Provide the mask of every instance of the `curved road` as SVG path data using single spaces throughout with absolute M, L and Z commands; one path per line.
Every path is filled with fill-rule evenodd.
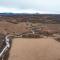
M 9 40 L 9 36 L 8 34 L 5 38 L 5 44 L 6 44 L 2 51 L 0 53 L 0 58 L 3 60 L 4 60 L 4 56 L 6 52 L 7 51 L 8 51 L 10 47 L 10 42 L 9 44 L 10 38 Z

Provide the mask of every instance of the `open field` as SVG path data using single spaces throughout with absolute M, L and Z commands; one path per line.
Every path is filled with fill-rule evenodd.
M 17 38 L 13 39 L 12 47 L 10 52 L 10 56 L 8 60 L 60 60 L 60 42 L 58 42 L 52 38 L 50 37 L 46 38 L 32 39 L 34 38 L 30 39 L 26 38 L 28 39 L 25 38 Z
M 40 29 L 43 25 L 43 30 L 48 30 L 46 31 L 50 30 L 52 32 L 56 32 L 60 33 L 60 24 L 49 24 L 37 23 L 24 22 L 21 22 L 17 24 L 9 23 L 11 22 L 0 21 L 0 33 L 6 34 L 7 33 L 16 33 L 14 32 L 18 33 L 22 33 L 25 32 L 30 31 L 29 28 L 29 26 L 30 28 L 32 23 L 32 26 L 36 26 L 38 28 L 39 27 Z M 28 25 L 27 26 L 27 24 L 28 24 Z
M 2 55 L 4 55 L 4 58 L 3 56 L 1 57 L 0 58 L 3 58 L 3 60 L 8 60 L 9 57 L 9 60 L 60 60 L 60 14 L 58 15 L 52 14 L 54 15 L 47 14 L 49 15 L 45 14 L 11 14 L 7 13 L 9 14 L 3 13 L 2 15 L 0 12 L 0 51 L 1 49 L 0 53 L 1 52 L 3 48 L 2 49 L 2 45 L 3 47 L 5 46 L 5 42 L 3 41 L 8 40 L 4 38 L 8 35 L 10 36 L 6 38 L 8 38 L 11 42 L 9 42 L 11 46 L 10 46 L 9 51 L 8 51 Z M 10 56 L 9 54 L 10 51 Z
M 14 33 L 15 32 L 20 33 L 28 31 L 29 30 L 25 28 L 31 27 L 31 23 L 33 27 L 34 26 L 38 27 L 39 24 L 40 27 L 40 29 L 42 25 L 44 28 L 45 29 L 52 30 L 58 32 L 60 32 L 60 27 L 59 29 L 60 23 L 60 15 L 54 15 L 56 14 L 51 15 L 47 14 L 10 14 L 2 13 L 4 14 L 0 14 L 0 33 L 2 33 L 6 34 L 7 32 L 10 33 Z

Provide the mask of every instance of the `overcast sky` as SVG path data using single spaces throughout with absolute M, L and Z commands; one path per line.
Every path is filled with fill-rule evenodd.
M 53 13 L 60 14 L 60 0 L 0 0 L 0 12 L 17 12 L 15 13 L 24 12 L 33 13 L 37 12 L 42 13 Z

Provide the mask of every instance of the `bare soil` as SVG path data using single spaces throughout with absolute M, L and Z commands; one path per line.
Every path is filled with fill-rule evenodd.
M 22 22 L 20 22 L 17 24 L 12 23 L 4 21 L 0 21 L 0 33 L 6 34 L 7 33 L 11 33 L 9 34 L 14 33 L 21 33 L 25 32 L 30 31 L 28 27 L 32 27 L 29 25 L 33 24 L 32 25 L 37 27 L 37 29 L 39 24 L 41 29 L 41 26 L 45 27 L 41 30 L 44 31 L 54 32 L 52 33 L 56 32 L 60 33 L 60 27 L 59 29 L 60 25 L 60 24 L 47 24 L 35 23 L 36 24 L 32 23 Z M 28 24 L 28 25 L 27 26 L 27 24 Z
M 35 39 L 31 38 L 33 39 L 23 38 L 17 38 L 13 39 L 13 41 L 10 53 L 9 60 L 60 60 L 60 42 L 57 41 L 50 37 L 46 38 L 47 37 L 43 38 Z

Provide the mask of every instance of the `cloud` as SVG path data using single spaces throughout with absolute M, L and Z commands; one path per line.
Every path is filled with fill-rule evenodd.
M 34 9 L 23 9 L 11 8 L 4 7 L 0 7 L 0 13 L 6 12 L 9 13 L 9 12 L 12 13 L 34 13 L 47 14 L 54 14 L 56 12 L 46 11 L 42 11 Z
M 60 13 L 60 8 L 59 8 L 60 7 L 60 0 L 0 0 L 0 11 L 2 12 L 2 11 L 10 12 L 11 9 L 11 12 L 29 12 L 32 13 L 33 12 L 33 13 L 37 11 L 41 13 Z M 3 10 L 1 11 L 1 10 Z M 2 7 L 1 7 L 2 6 Z
M 14 8 L 10 8 L 0 7 L 0 13 L 5 12 L 11 12 L 18 11 Z

